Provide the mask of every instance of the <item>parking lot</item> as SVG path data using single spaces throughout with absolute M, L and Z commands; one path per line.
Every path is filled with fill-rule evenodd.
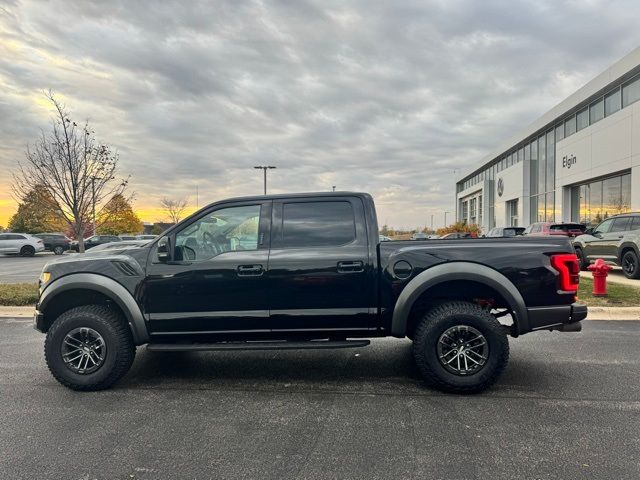
M 519 479 L 636 479 L 640 477 L 640 359 L 637 354 L 640 340 L 640 322 L 588 321 L 580 334 L 537 332 L 511 342 L 511 362 L 505 374 L 491 391 L 477 396 L 450 396 L 424 388 L 411 358 L 411 342 L 393 339 L 375 340 L 370 347 L 353 350 L 158 354 L 140 348 L 132 371 L 112 390 L 94 393 L 76 393 L 59 386 L 47 371 L 42 354 L 43 336 L 32 329 L 30 320 L 0 319 L 0 477 L 15 479 L 192 479 L 251 478 L 390 479 L 394 478 Z
M 39 276 L 43 266 L 49 261 L 55 258 L 60 258 L 49 252 L 41 252 L 32 257 L 22 257 L 15 255 L 8 255 L 0 254 L 0 283 L 12 283 L 37 282 Z

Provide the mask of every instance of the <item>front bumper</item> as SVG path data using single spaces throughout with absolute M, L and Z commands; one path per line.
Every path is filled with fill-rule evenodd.
M 531 331 L 546 329 L 558 329 L 564 325 L 577 323 L 586 318 L 588 313 L 587 306 L 582 303 L 576 302 L 570 305 L 539 307 L 532 307 L 527 309 L 529 325 Z
M 38 309 L 37 305 L 34 314 L 33 321 L 33 325 L 34 329 L 42 333 L 45 333 L 44 318 L 44 314 L 38 310 Z

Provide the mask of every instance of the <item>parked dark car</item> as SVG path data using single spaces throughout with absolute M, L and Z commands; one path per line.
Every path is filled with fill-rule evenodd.
M 547 222 L 538 222 L 532 224 L 526 228 L 523 234 L 530 236 L 550 236 L 555 235 L 571 237 L 575 237 L 584 233 L 587 227 L 583 224 L 570 222 L 559 223 Z
M 640 279 L 640 213 L 630 213 L 613 216 L 607 219 L 594 228 L 590 229 L 584 234 L 575 238 L 574 247 L 582 269 L 586 269 L 588 265 L 598 258 L 622 267 L 623 272 L 626 277 L 632 279 Z
M 84 244 L 85 250 L 91 249 L 93 247 L 106 243 L 114 242 L 118 242 L 122 241 L 120 237 L 113 235 L 95 235 L 83 240 Z M 77 241 L 72 241 L 69 248 L 75 251 L 79 251 L 79 245 Z
M 71 240 L 63 234 L 55 233 L 41 233 L 39 234 L 33 235 L 43 240 L 46 251 L 50 251 L 57 255 L 62 255 L 66 251 L 70 249 Z
M 525 228 L 523 227 L 497 227 L 492 229 L 487 233 L 486 238 L 497 238 L 514 237 L 523 235 Z
M 371 337 L 410 337 L 418 369 L 428 384 L 444 391 L 463 393 L 479 392 L 495 382 L 507 365 L 509 353 L 508 335 L 515 337 L 537 330 L 579 331 L 588 309 L 575 300 L 579 277 L 578 261 L 568 237 L 447 240 L 380 242 L 373 198 L 365 193 L 329 192 L 236 198 L 209 205 L 169 229 L 163 236 L 142 247 L 63 257 L 49 262 L 43 269 L 34 320 L 37 330 L 46 333 L 45 358 L 50 371 L 61 384 L 76 390 L 106 389 L 128 372 L 134 360 L 136 346 L 145 344 L 150 351 L 317 349 L 367 346 Z

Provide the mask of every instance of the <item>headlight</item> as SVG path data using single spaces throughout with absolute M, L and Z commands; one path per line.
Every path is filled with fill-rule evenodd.
M 40 279 L 40 285 L 42 285 L 46 283 L 50 280 L 51 276 L 51 274 L 52 273 L 43 271 L 40 276 L 39 281 Z

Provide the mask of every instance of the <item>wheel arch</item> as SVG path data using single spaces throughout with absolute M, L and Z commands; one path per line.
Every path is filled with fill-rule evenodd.
M 513 314 L 514 327 L 513 336 L 529 331 L 528 316 L 526 306 L 521 294 L 509 279 L 501 273 L 486 266 L 469 262 L 452 262 L 435 266 L 420 273 L 409 282 L 402 291 L 396 302 L 393 313 L 391 329 L 391 335 L 398 337 L 405 337 L 408 333 L 409 321 L 413 307 L 422 296 L 428 294 L 430 290 L 450 282 L 467 282 L 479 284 L 498 293 L 508 306 Z
M 621 266 L 622 262 L 622 258 L 627 251 L 630 250 L 634 251 L 637 257 L 640 259 L 640 250 L 637 244 L 631 241 L 629 241 L 621 244 L 618 250 L 619 251 L 618 260 L 618 261 Z
M 129 325 L 135 344 L 140 345 L 149 341 L 149 336 L 143 314 L 133 296 L 124 286 L 112 279 L 101 275 L 89 273 L 75 273 L 56 279 L 43 291 L 38 303 L 38 311 L 44 316 L 43 331 L 47 330 L 59 313 L 69 308 L 98 302 L 102 299 L 112 303 L 125 317 Z

